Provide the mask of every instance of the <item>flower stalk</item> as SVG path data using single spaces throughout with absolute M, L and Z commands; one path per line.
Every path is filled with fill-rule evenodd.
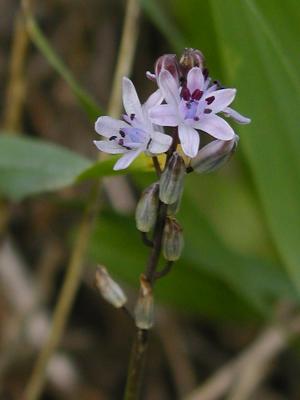
M 153 288 L 156 280 L 168 274 L 174 262 L 180 258 L 184 243 L 183 231 L 175 216 L 179 209 L 186 175 L 194 171 L 202 173 L 210 172 L 222 166 L 230 157 L 236 148 L 238 137 L 231 126 L 224 120 L 224 116 L 244 125 L 251 120 L 229 107 L 236 96 L 236 89 L 222 87 L 220 83 L 211 79 L 205 64 L 204 55 L 198 50 L 186 48 L 179 62 L 175 54 L 167 54 L 160 57 L 155 64 L 154 73 L 147 72 L 146 76 L 157 84 L 158 88 L 142 104 L 132 81 L 123 76 L 123 102 L 125 113 L 120 120 L 106 116 L 99 117 L 95 124 L 95 131 L 105 138 L 94 142 L 98 149 L 107 153 L 121 155 L 114 166 L 114 170 L 126 169 L 141 153 L 151 157 L 159 180 L 144 190 L 138 203 L 135 216 L 137 229 L 141 231 L 144 244 L 150 247 L 150 253 L 140 283 L 140 292 L 135 309 L 136 332 L 131 354 L 124 400 L 138 400 L 140 396 L 141 383 L 149 336 L 149 332 L 154 322 L 154 311 Z M 200 138 L 204 133 L 216 139 L 201 147 Z M 163 170 L 158 160 L 157 154 L 164 154 L 166 158 Z M 158 269 L 161 252 L 166 261 L 164 268 Z
M 125 391 L 124 400 L 137 400 L 140 398 L 141 384 L 145 362 L 146 353 L 148 348 L 149 332 L 148 330 L 137 327 L 134 341 L 132 347 Z M 157 269 L 162 246 L 163 234 L 167 216 L 167 205 L 159 201 L 156 222 L 153 235 L 153 243 L 146 266 L 143 278 L 148 284 L 150 289 L 153 289 L 154 282 L 157 277 Z

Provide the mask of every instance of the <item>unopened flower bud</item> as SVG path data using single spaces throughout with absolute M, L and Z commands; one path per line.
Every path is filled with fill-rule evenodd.
M 180 69 L 176 54 L 166 54 L 158 58 L 155 64 L 155 74 L 157 78 L 161 71 L 161 70 L 165 69 L 169 71 L 175 79 L 179 82 L 180 76 Z
M 181 156 L 176 152 L 175 152 L 168 161 L 167 165 L 160 178 L 159 189 L 159 197 L 162 202 L 166 204 L 172 204 L 176 202 L 179 198 L 182 190 L 184 178 L 186 171 L 184 162 Z
M 175 261 L 179 259 L 181 255 L 183 249 L 184 241 L 183 236 L 182 229 L 178 222 L 173 218 L 168 218 L 167 217 L 163 235 L 162 248 L 163 254 L 166 260 L 171 261 Z
M 147 280 L 144 275 L 141 275 L 140 282 L 140 292 L 138 300 L 134 311 L 135 319 L 136 326 L 141 329 L 145 329 L 145 330 L 149 329 L 153 326 L 154 320 L 154 304 L 152 292 L 152 288 L 150 284 Z
M 204 57 L 201 51 L 191 48 L 186 48 L 179 61 L 181 69 L 183 73 L 183 75 L 186 75 L 189 70 L 194 67 L 198 67 L 203 68 L 205 61 Z
M 236 134 L 233 139 L 228 141 L 219 140 L 215 140 L 210 143 L 202 148 L 198 153 L 195 158 L 192 159 L 191 164 L 190 170 L 194 170 L 200 173 L 207 173 L 215 170 L 219 168 L 228 161 L 236 149 L 238 142 L 239 138 Z
M 96 271 L 95 280 L 96 286 L 99 291 L 104 299 L 115 307 L 118 308 L 123 307 L 127 300 L 126 296 L 121 288 L 110 276 L 105 267 L 99 266 Z
M 170 216 L 175 216 L 179 211 L 181 203 L 183 192 L 183 185 L 182 185 L 180 193 L 178 198 L 175 203 L 171 204 L 168 205 L 167 211 L 167 215 Z
M 158 203 L 159 199 L 158 195 L 159 189 L 159 183 L 154 183 L 144 190 L 138 203 L 136 209 L 135 216 L 137 229 L 143 232 L 149 232 L 155 224 L 157 215 Z

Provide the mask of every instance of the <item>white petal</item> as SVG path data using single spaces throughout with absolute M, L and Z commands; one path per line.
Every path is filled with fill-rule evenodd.
M 197 129 L 200 129 L 206 132 L 217 139 L 224 140 L 230 140 L 234 138 L 235 134 L 233 130 L 227 122 L 222 118 L 216 115 L 213 114 L 201 120 L 197 123 Z
M 158 79 L 158 85 L 162 92 L 163 96 L 168 104 L 172 105 L 176 107 L 179 103 L 180 99 L 179 94 L 179 89 L 176 81 L 169 71 L 164 69 L 160 73 Z
M 124 77 L 122 82 L 123 86 L 122 85 L 123 93 L 123 102 L 124 108 L 126 112 L 129 116 L 133 113 L 137 118 L 141 120 L 143 117 L 142 111 L 141 104 L 139 99 L 135 88 L 131 80 L 125 77 Z
M 116 163 L 113 168 L 115 170 L 119 170 L 127 168 L 131 163 L 131 162 L 144 150 L 140 148 L 136 150 L 131 150 L 126 152 Z
M 222 90 L 218 90 L 208 93 L 210 94 L 206 96 L 206 98 L 210 98 L 214 97 L 215 98 L 212 102 L 212 103 L 207 105 L 207 108 L 211 109 L 214 113 L 217 113 L 224 110 L 234 99 L 236 94 L 236 89 L 220 89 Z
M 173 140 L 171 136 L 156 131 L 152 132 L 151 137 L 152 139 L 148 148 L 149 151 L 154 154 L 164 153 L 165 152 L 170 148 L 172 141 Z
M 120 154 L 125 152 L 126 150 L 127 149 L 123 148 L 113 141 L 103 140 L 101 141 L 94 141 L 94 143 L 97 147 L 100 150 L 107 153 L 114 154 Z
M 195 157 L 198 152 L 200 140 L 200 137 L 198 132 L 190 126 L 184 124 L 180 124 L 178 128 L 178 132 L 180 140 L 181 145 L 183 150 L 186 155 L 192 158 Z
M 163 96 L 161 91 L 159 89 L 152 93 L 142 107 L 145 114 L 147 114 L 152 107 L 156 106 L 161 104 L 163 100 Z
M 106 137 L 110 137 L 118 133 L 120 129 L 128 127 L 128 125 L 126 122 L 112 118 L 108 116 L 103 116 L 98 118 L 95 124 L 95 129 L 97 133 L 101 135 Z
M 208 78 L 204 86 L 205 94 L 212 92 L 218 89 L 218 85 L 216 84 L 211 85 L 213 86 L 208 87 L 211 82 L 208 83 L 208 85 L 207 85 L 207 81 L 209 80 L 211 81 L 211 78 Z
M 176 115 L 177 109 L 178 108 L 168 104 L 165 104 L 153 107 L 152 107 L 150 111 L 149 112 L 149 117 L 152 123 L 159 125 L 166 126 L 177 126 L 178 124 L 178 116 Z
M 223 111 L 226 116 L 230 117 L 236 122 L 240 124 L 247 124 L 251 122 L 251 119 L 242 115 L 235 110 L 229 107 L 226 107 Z
M 200 67 L 194 67 L 188 72 L 187 79 L 187 86 L 191 94 L 197 89 L 203 90 L 204 83 L 204 79 L 203 74 Z

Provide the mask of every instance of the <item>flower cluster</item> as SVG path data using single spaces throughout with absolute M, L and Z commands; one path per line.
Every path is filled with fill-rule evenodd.
M 125 169 L 142 152 L 152 157 L 159 178 L 143 191 L 137 205 L 135 215 L 137 229 L 141 232 L 144 243 L 152 248 L 145 272 L 141 277 L 140 285 L 140 293 L 134 312 L 136 326 L 143 330 L 152 328 L 153 322 L 153 286 L 155 281 L 169 273 L 173 263 L 179 259 L 184 245 L 183 230 L 176 217 L 180 205 L 186 175 L 194 171 L 202 173 L 213 171 L 225 163 L 236 149 L 238 138 L 233 129 L 223 117 L 229 117 L 240 124 L 248 124 L 250 120 L 229 107 L 236 96 L 236 89 L 222 87 L 218 81 L 213 81 L 204 65 L 204 58 L 200 50 L 186 49 L 179 61 L 175 55 L 167 54 L 156 60 L 154 73 L 147 72 L 146 76 L 155 83 L 158 87 L 145 103 L 141 104 L 133 83 L 127 78 L 123 78 L 123 105 L 126 112 L 120 121 L 106 116 L 98 118 L 95 125 L 96 131 L 106 139 L 93 142 L 102 151 L 113 154 L 123 154 L 114 166 L 115 170 Z M 103 268 L 98 271 L 98 286 L 104 298 L 116 307 L 122 307 L 127 299 L 116 283 L 108 275 Z M 205 133 L 214 138 L 207 144 L 201 147 L 200 140 Z M 159 163 L 155 155 L 166 153 L 163 168 Z M 158 268 L 161 252 L 166 264 L 163 269 Z
M 203 165 L 198 166 L 195 160 L 201 160 L 201 164 L 212 164 L 215 169 L 219 159 L 223 155 L 221 149 L 225 149 L 226 155 L 234 149 L 237 142 L 237 136 L 232 128 L 220 115 L 231 118 L 240 124 L 248 124 L 250 120 L 229 107 L 236 95 L 236 89 L 230 88 L 223 88 L 218 81 L 213 81 L 209 76 L 208 71 L 204 66 L 204 57 L 200 51 L 192 49 L 186 49 L 179 62 L 175 55 L 164 55 L 157 60 L 154 74 L 147 72 L 147 77 L 156 82 L 158 88 L 148 99 L 145 103 L 141 104 L 133 83 L 127 78 L 123 78 L 123 102 L 125 113 L 122 120 L 117 120 L 107 116 L 99 117 L 94 127 L 98 133 L 107 139 L 93 142 L 101 151 L 113 154 L 124 154 L 114 166 L 114 170 L 126 169 L 136 157 L 143 152 L 150 156 L 168 152 L 171 147 L 175 150 L 180 146 L 184 154 L 189 160 L 188 168 L 203 171 Z M 204 131 L 217 140 L 200 149 L 200 137 Z M 203 159 L 203 154 L 209 153 L 211 163 Z M 165 127 L 173 127 L 173 133 L 165 133 Z M 217 155 L 213 155 L 215 148 Z M 223 144 L 229 141 L 229 145 Z

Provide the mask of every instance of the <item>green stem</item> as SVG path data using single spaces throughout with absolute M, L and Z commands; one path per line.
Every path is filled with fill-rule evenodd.
M 145 330 L 137 329 L 132 347 L 131 355 L 130 360 L 128 371 L 127 381 L 124 400 L 136 400 L 139 398 L 139 394 L 141 390 L 142 377 L 144 369 L 145 359 L 146 351 L 147 353 L 149 332 Z
M 125 391 L 124 400 L 137 400 L 140 398 L 141 386 L 145 362 L 145 357 L 147 352 L 149 337 L 149 332 L 138 328 L 136 329 L 135 338 L 132 347 Z M 167 205 L 161 202 L 160 201 L 158 209 L 158 218 L 154 230 L 153 245 L 148 260 L 145 271 L 145 277 L 153 287 L 156 274 L 156 271 L 158 264 L 161 251 L 163 232 L 165 224 L 167 212 Z

